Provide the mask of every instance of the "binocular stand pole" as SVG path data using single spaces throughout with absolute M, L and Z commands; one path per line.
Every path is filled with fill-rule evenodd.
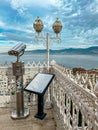
M 24 63 L 20 62 L 16 62 L 14 63 L 13 64 L 13 75 L 15 75 L 16 79 L 16 88 L 17 88 L 16 92 L 17 90 L 16 95 L 16 109 L 13 110 L 11 117 L 13 119 L 18 119 L 27 118 L 25 117 L 29 116 L 29 109 L 28 108 L 24 108 L 24 96 L 23 83 L 23 79 L 24 67 Z

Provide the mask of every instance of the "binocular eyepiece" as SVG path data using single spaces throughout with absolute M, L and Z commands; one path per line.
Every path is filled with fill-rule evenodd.
M 19 56 L 23 55 L 24 51 L 25 51 L 26 45 L 22 43 L 20 43 L 15 46 L 9 51 L 8 52 L 9 55 Z

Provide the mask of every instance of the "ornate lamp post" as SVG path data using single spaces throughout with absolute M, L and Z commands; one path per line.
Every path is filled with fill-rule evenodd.
M 39 35 L 35 38 L 39 38 L 40 40 L 40 38 L 45 39 L 46 43 L 47 55 L 47 68 L 49 72 L 49 51 L 50 39 L 55 39 L 60 40 L 60 37 L 58 35 L 62 29 L 62 25 L 59 19 L 57 18 L 52 27 L 56 35 L 55 37 L 50 37 L 50 35 L 47 31 L 46 36 L 40 36 L 41 31 L 42 32 L 44 25 L 42 21 L 38 16 L 33 25 L 33 26 L 35 30 L 38 34 Z

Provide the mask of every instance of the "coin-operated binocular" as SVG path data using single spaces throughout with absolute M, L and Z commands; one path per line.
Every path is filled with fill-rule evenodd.
M 13 63 L 12 64 L 13 74 L 16 78 L 16 108 L 17 109 L 13 110 L 11 117 L 14 119 L 18 119 L 25 118 L 29 115 L 29 110 L 28 108 L 24 108 L 24 92 L 23 83 L 24 67 L 24 62 L 19 61 L 20 57 L 23 55 L 26 48 L 26 45 L 22 44 L 24 43 L 20 43 L 15 46 L 9 51 L 8 52 L 9 55 L 15 56 L 17 57 L 17 61 Z

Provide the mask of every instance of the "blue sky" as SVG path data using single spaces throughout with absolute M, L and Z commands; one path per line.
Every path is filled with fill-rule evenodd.
M 56 41 L 51 41 L 50 49 L 62 49 L 71 47 L 78 48 L 86 48 L 92 46 L 97 46 L 98 44 L 98 0 L 0 0 L 0 52 L 4 52 L 7 51 L 15 45 L 15 44 L 20 43 L 25 43 L 27 46 L 27 50 L 41 49 L 45 48 L 45 41 L 37 42 L 36 43 L 35 36 L 35 32 L 33 28 L 33 24 L 38 15 L 42 20 L 44 24 L 44 28 L 42 34 L 42 35 L 46 36 L 46 32 L 50 32 L 50 36 L 54 36 L 53 30 L 52 29 L 52 25 L 57 17 L 58 18 L 60 19 L 63 25 L 62 31 L 60 35 L 61 39 L 61 43 L 57 43 Z

